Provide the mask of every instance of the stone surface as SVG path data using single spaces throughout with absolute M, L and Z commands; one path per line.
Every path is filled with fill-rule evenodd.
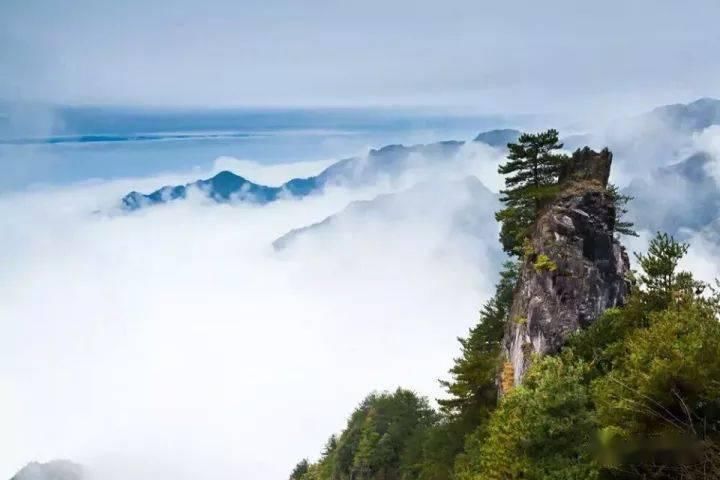
M 605 189 L 613 156 L 606 150 L 599 153 L 584 149 L 576 152 L 563 177 L 563 191 L 541 214 L 533 229 L 514 296 L 504 342 L 506 360 L 512 366 L 513 384 L 520 384 L 534 353 L 543 354 L 557 352 L 572 333 L 591 324 L 604 310 L 623 304 L 628 291 L 626 276 L 629 269 L 628 256 L 614 235 L 616 209 Z

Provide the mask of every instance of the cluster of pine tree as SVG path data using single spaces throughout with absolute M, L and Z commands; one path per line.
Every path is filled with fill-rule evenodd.
M 482 308 L 479 322 L 461 342 L 461 353 L 450 372 L 450 380 L 442 382 L 447 394 L 435 412 L 424 399 L 407 390 L 369 395 L 354 412 L 340 436 L 331 436 L 320 458 L 312 464 L 303 459 L 292 472 L 291 480 L 454 480 L 720 479 L 720 297 L 715 290 L 677 267 L 688 246 L 660 233 L 651 242 L 646 254 L 635 255 L 639 269 L 631 280 L 632 290 L 625 307 L 608 310 L 587 329 L 573 336 L 559 354 L 535 359 L 522 384 L 499 398 L 496 381 L 501 367 L 501 344 L 518 272 L 517 261 L 506 262 L 492 299 Z M 508 178 L 504 210 L 497 214 L 503 226 L 501 241 L 508 254 L 520 256 L 521 245 L 544 202 L 557 193 L 557 163 L 562 162 L 555 130 L 521 137 L 518 144 L 510 145 L 510 161 L 500 169 Z M 620 212 L 627 199 L 610 186 Z M 632 235 L 632 224 L 618 222 L 615 227 Z

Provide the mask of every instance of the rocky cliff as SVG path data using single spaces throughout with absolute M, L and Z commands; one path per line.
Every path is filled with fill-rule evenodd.
M 555 353 L 572 333 L 591 324 L 604 310 L 623 304 L 628 291 L 626 276 L 629 266 L 627 254 L 614 235 L 616 212 L 613 200 L 606 190 L 613 155 L 607 149 L 599 152 L 586 148 L 575 151 L 560 176 L 561 193 L 541 212 L 524 249 L 525 254 L 514 296 L 504 342 L 505 365 L 502 372 L 501 389 L 506 389 L 521 382 L 534 354 Z

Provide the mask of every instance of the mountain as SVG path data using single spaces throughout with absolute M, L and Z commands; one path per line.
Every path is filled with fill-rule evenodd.
M 621 174 L 617 177 L 632 179 L 621 192 L 634 198 L 629 204 L 628 220 L 634 221 L 637 230 L 657 231 L 666 232 L 678 238 L 686 239 L 695 231 L 701 230 L 715 220 L 720 209 L 720 187 L 712 171 L 713 162 L 718 161 L 711 152 L 704 151 L 697 140 L 697 133 L 720 122 L 720 100 L 705 98 L 691 103 L 662 106 L 637 117 L 621 122 L 614 126 L 607 136 L 577 135 L 564 138 L 566 148 L 573 148 L 583 144 L 608 145 L 612 148 Z
M 628 292 L 628 285 L 625 277 L 629 270 L 629 259 L 614 234 L 616 206 L 606 190 L 613 155 L 607 150 L 598 153 L 585 149 L 576 151 L 567 169 L 560 177 L 561 194 L 542 212 L 531 230 L 510 310 L 508 326 L 504 340 L 504 356 L 507 360 L 502 372 L 501 384 L 504 392 L 520 383 L 536 356 L 557 352 L 571 334 L 592 324 L 606 309 L 623 305 Z
M 480 133 L 473 141 L 487 144 L 494 147 L 500 147 L 504 148 L 507 144 L 516 142 L 521 134 L 520 131 L 512 129 L 498 129 Z
M 327 186 L 356 186 L 371 185 L 382 179 L 394 180 L 411 168 L 427 166 L 447 161 L 457 155 L 466 142 L 450 140 L 428 144 L 406 146 L 397 144 L 385 146 L 379 149 L 371 149 L 366 156 L 343 159 L 333 164 L 315 176 L 304 178 L 295 178 L 277 187 L 259 185 L 229 171 L 223 171 L 211 178 L 177 186 L 165 186 L 149 194 L 134 191 L 122 198 L 122 208 L 131 211 L 147 206 L 155 205 L 186 198 L 190 190 L 197 190 L 215 202 L 247 201 L 263 204 L 274 201 L 283 196 L 300 198 L 322 190 Z M 519 135 L 519 131 L 506 129 L 484 132 L 478 135 L 474 141 L 497 147 L 503 147 Z
M 720 125 L 720 100 L 711 98 L 702 98 L 687 104 L 674 104 L 659 107 L 642 116 L 646 120 L 658 120 L 675 129 L 687 131 L 700 131 L 712 125 Z
M 299 241 L 308 240 L 334 231 L 351 230 L 357 225 L 367 225 L 376 220 L 383 223 L 390 222 L 416 221 L 433 217 L 447 220 L 440 223 L 447 229 L 446 234 L 450 236 L 461 234 L 478 237 L 484 232 L 488 221 L 492 220 L 494 211 L 498 208 L 498 196 L 485 187 L 480 180 L 471 176 L 461 180 L 440 182 L 424 182 L 402 192 L 381 195 L 371 200 L 352 202 L 343 210 L 316 223 L 289 231 L 273 242 L 275 250 L 280 251 L 291 247 Z
M 682 236 L 682 229 L 698 230 L 702 228 L 716 219 L 720 208 L 720 189 L 715 179 L 708 170 L 714 159 L 708 153 L 698 152 L 680 162 L 657 169 L 644 178 L 635 178 L 623 192 L 635 198 L 630 204 L 630 217 L 636 224 L 637 228 L 652 231 L 662 231 Z
M 26 465 L 11 478 L 11 480 L 82 480 L 83 476 L 83 470 L 81 466 L 67 460 L 54 460 L 46 463 L 32 462 Z
M 210 179 L 202 180 L 179 186 L 166 186 L 147 195 L 134 191 L 127 195 L 122 200 L 123 209 L 133 210 L 143 207 L 186 198 L 190 189 L 196 189 L 218 203 L 223 203 L 236 200 L 245 200 L 263 204 L 277 199 L 282 190 L 276 187 L 269 187 L 256 184 L 229 171 L 222 171 Z

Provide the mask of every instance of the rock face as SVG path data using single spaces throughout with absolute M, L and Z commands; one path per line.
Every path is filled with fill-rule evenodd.
M 613 154 L 606 150 L 598 153 L 586 148 L 575 152 L 561 176 L 562 192 L 541 214 L 532 231 L 514 297 L 504 341 L 506 360 L 500 385 L 517 385 L 521 382 L 534 354 L 546 354 L 558 351 L 570 334 L 591 324 L 604 310 L 623 304 L 628 291 L 626 275 L 629 269 L 629 261 L 625 250 L 614 237 L 616 215 L 614 203 L 606 191 Z

